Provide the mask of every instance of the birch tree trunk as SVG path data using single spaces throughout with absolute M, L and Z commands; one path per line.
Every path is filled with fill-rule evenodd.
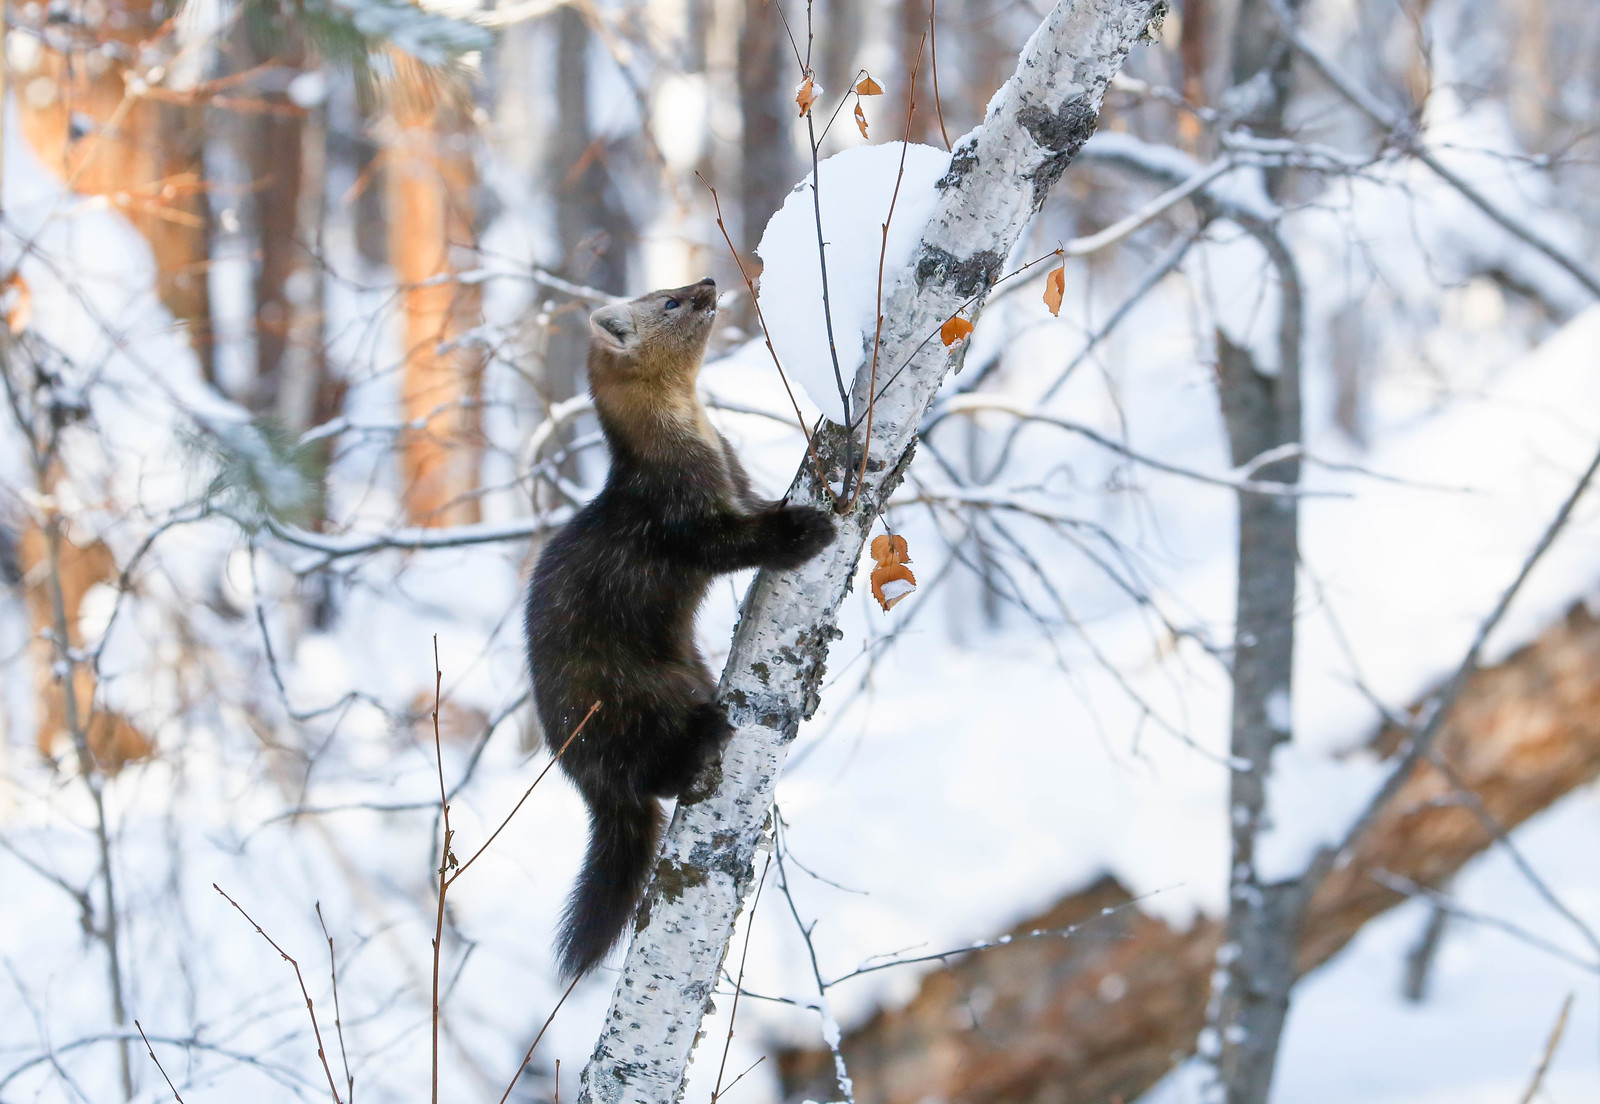
M 879 379 L 865 479 L 831 546 L 798 570 L 760 573 L 746 597 L 718 694 L 736 731 L 722 759 L 678 806 L 644 904 L 601 1037 L 583 1077 L 582 1102 L 655 1104 L 680 1098 L 683 1077 L 720 970 L 767 822 L 777 777 L 790 742 L 815 707 L 838 608 L 850 586 L 864 541 L 910 459 L 917 428 L 945 373 L 960 366 L 962 345 L 949 353 L 935 337 L 941 323 L 970 303 L 975 316 L 1027 223 L 1093 130 L 1104 90 L 1131 48 L 1164 9 L 1163 0 L 1060 0 L 1025 46 L 1016 72 L 992 102 L 984 123 L 960 141 L 912 265 L 896 284 L 886 304 Z M 842 480 L 851 434 L 830 426 L 815 436 L 828 480 Z M 829 500 L 807 462 L 790 487 L 790 501 L 819 505 Z M 853 409 L 866 409 L 873 384 L 864 369 L 855 380 Z

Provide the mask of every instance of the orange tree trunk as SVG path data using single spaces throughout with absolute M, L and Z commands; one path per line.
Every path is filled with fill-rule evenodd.
M 146 758 L 154 751 L 149 739 L 118 713 L 106 710 L 96 702 L 96 678 L 86 662 L 72 664 L 70 688 L 82 733 L 72 733 L 66 699 L 68 687 L 58 665 L 59 652 L 54 639 L 56 624 L 55 599 L 58 587 L 70 648 L 80 650 L 85 646 L 78 629 L 82 601 L 95 584 L 116 585 L 119 573 L 109 548 L 99 540 L 80 546 L 61 536 L 59 557 L 52 562 L 47 533 L 35 524 L 25 526 L 17 543 L 17 565 L 22 574 L 23 595 L 31 626 L 29 653 L 36 684 L 36 740 L 40 754 L 51 758 L 62 744 L 82 734 L 96 769 L 115 775 L 126 763 Z
M 481 454 L 479 398 L 483 366 L 482 355 L 473 345 L 453 343 L 480 322 L 479 285 L 455 278 L 472 267 L 474 253 L 472 192 L 477 181 L 467 109 L 416 79 L 395 90 L 394 129 L 385 165 L 389 194 L 390 260 L 402 288 L 405 323 L 405 357 L 402 387 L 403 416 L 409 427 L 401 443 L 401 471 L 407 516 L 413 525 L 440 526 L 476 522 L 480 515 L 476 496 Z
M 9 74 L 16 96 L 22 133 L 45 166 L 77 193 L 104 197 L 128 218 L 149 244 L 155 262 L 158 295 L 178 324 L 185 328 L 209 379 L 212 374 L 212 342 L 207 271 L 209 257 L 203 153 L 203 108 L 191 99 L 155 87 L 140 95 L 140 82 L 129 83 L 130 65 L 124 60 L 171 44 L 172 23 L 164 6 L 150 0 L 110 0 L 108 14 L 94 29 L 75 28 L 75 37 L 65 53 L 45 46 Z

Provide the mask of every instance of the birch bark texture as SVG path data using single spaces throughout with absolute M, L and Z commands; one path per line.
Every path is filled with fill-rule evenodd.
M 983 123 L 959 141 L 913 261 L 886 300 L 876 382 L 865 364 L 855 379 L 852 411 L 865 411 L 876 389 L 865 477 L 832 545 L 799 569 L 759 574 L 746 596 L 718 694 L 736 731 L 722 758 L 677 807 L 643 905 L 601 1036 L 583 1076 L 579 1100 L 591 1104 L 652 1104 L 681 1099 L 683 1079 L 767 831 L 776 779 L 800 723 L 814 711 L 839 606 L 849 589 L 865 540 L 911 458 L 918 427 L 946 372 L 960 367 L 964 345 L 947 351 L 937 337 L 940 324 L 961 310 L 975 317 L 1025 228 L 1052 186 L 1093 131 L 1105 88 L 1130 51 L 1165 10 L 1165 0 L 1060 0 L 1029 39 L 1013 75 L 992 100 Z M 862 447 L 858 427 L 826 426 L 814 436 L 823 471 L 836 486 Z M 790 502 L 826 506 L 832 500 L 807 457 L 790 488 Z

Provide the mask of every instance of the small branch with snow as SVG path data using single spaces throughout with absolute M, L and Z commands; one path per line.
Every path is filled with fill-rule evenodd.
M 1155 458 L 1128 447 L 1081 423 L 1038 412 L 1007 396 L 969 393 L 953 397 L 937 407 L 922 430 L 924 436 L 948 416 L 995 412 L 1008 414 L 1020 420 L 1053 426 L 1081 436 L 1110 451 L 1155 470 L 1238 492 L 1276 497 L 1350 497 L 1340 491 L 1307 491 L 1288 483 L 1254 480 L 1250 476 L 1261 467 L 1288 458 L 1303 458 L 1299 445 L 1287 452 L 1276 449 L 1255 458 L 1226 475 L 1212 475 Z
M 517 541 L 553 531 L 566 521 L 571 512 L 564 509 L 502 523 L 487 523 L 439 528 L 403 527 L 385 533 L 326 535 L 268 519 L 266 526 L 273 536 L 287 544 L 319 553 L 293 564 L 295 575 L 305 575 L 322 569 L 340 559 L 388 550 L 418 551 Z

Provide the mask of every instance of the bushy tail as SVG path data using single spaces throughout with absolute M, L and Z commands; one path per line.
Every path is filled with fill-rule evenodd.
M 662 818 L 657 801 L 647 798 L 642 802 L 590 802 L 591 833 L 585 861 L 565 910 L 557 945 L 563 975 L 569 979 L 583 974 L 597 964 L 617 942 L 642 894 L 659 840 Z

